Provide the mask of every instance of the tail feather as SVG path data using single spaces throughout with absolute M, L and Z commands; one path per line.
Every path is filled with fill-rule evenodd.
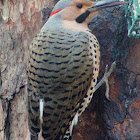
M 39 116 L 40 118 L 39 107 L 39 100 L 35 101 L 36 100 L 32 100 L 32 96 L 31 96 L 29 97 L 28 98 L 28 119 L 29 129 L 31 133 L 32 136 L 37 136 L 40 131 L 40 119 Z
M 39 105 L 40 109 L 40 122 L 42 126 L 43 120 L 43 112 L 44 104 L 44 100 L 42 99 L 40 99 L 40 107 Z

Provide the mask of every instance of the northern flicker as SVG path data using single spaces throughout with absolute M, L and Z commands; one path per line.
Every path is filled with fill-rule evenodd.
M 60 0 L 54 8 L 50 17 L 40 31 L 35 37 L 32 42 L 29 50 L 28 73 L 28 97 L 29 127 L 31 134 L 31 139 L 33 140 L 38 139 L 38 134 L 41 130 L 42 135 L 45 140 L 66 140 L 71 139 L 71 136 L 73 127 L 77 122 L 79 117 L 91 101 L 95 88 L 99 71 L 100 55 L 100 47 L 98 41 L 94 35 L 90 31 L 88 27 L 90 20 L 98 14 L 101 9 L 114 6 L 116 5 L 123 4 L 123 2 L 118 0 L 115 1 L 101 2 L 96 3 L 89 0 Z

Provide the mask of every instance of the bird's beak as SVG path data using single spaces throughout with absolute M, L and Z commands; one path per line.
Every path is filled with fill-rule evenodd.
M 102 0 L 104 1 L 100 1 L 96 2 L 96 5 L 94 2 L 94 5 L 89 7 L 88 10 L 91 12 L 97 11 L 102 9 L 111 7 L 119 5 L 126 3 L 129 3 L 121 0 Z

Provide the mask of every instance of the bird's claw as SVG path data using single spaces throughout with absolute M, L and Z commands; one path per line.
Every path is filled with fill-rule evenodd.
M 105 95 L 108 100 L 110 100 L 109 97 L 109 86 L 108 79 L 111 73 L 112 73 L 116 66 L 116 62 L 115 61 L 111 64 L 111 68 L 109 69 L 108 70 L 108 65 L 106 65 L 105 72 L 103 77 L 99 83 L 95 86 L 95 91 L 101 86 L 105 83 L 106 85 L 106 91 Z

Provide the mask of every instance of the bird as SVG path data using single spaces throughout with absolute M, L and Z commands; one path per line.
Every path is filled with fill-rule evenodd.
M 73 127 L 77 124 L 79 116 L 83 113 L 90 102 L 94 93 L 98 75 L 99 74 L 100 58 L 100 46 L 97 38 L 93 35 L 88 27 L 88 23 L 90 22 L 92 18 L 96 17 L 102 9 L 122 4 L 125 2 L 117 0 L 114 1 L 110 0 L 107 1 L 93 2 L 89 0 L 60 0 L 54 7 L 50 16 L 48 20 L 44 25 L 39 32 L 34 38 L 29 48 L 29 52 L 27 68 L 27 74 L 28 80 L 27 84 L 28 100 L 28 120 L 29 128 L 31 135 L 31 140 L 37 140 L 40 132 L 44 140 L 70 140 L 72 137 L 72 133 Z

